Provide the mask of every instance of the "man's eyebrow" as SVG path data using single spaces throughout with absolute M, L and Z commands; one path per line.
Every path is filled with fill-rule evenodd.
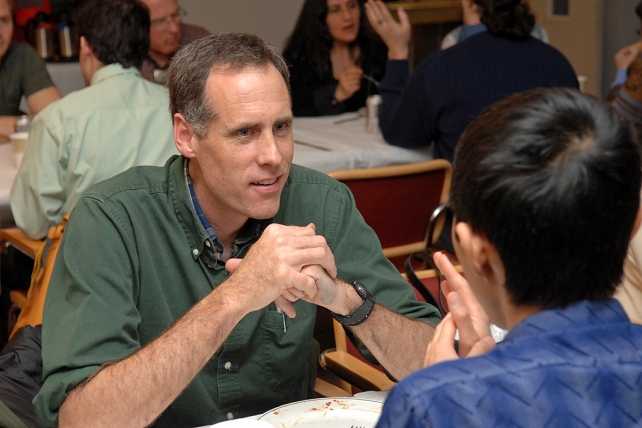
M 284 122 L 290 124 L 293 122 L 293 115 L 288 115 L 277 119 L 275 122 L 276 123 L 282 123 Z

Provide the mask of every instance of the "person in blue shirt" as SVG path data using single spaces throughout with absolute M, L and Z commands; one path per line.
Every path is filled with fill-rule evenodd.
M 377 428 L 389 427 L 594 426 L 630 427 L 642 425 L 642 326 L 630 322 L 619 302 L 611 297 L 620 282 L 628 244 L 641 222 L 640 199 L 641 168 L 640 147 L 628 125 L 595 99 L 572 89 L 539 89 L 514 95 L 489 107 L 465 130 L 456 152 L 450 202 L 454 216 L 452 241 L 466 279 L 457 274 L 444 255 L 437 255 L 434 260 L 448 278 L 447 298 L 451 313 L 439 324 L 425 355 L 427 367 L 404 378 L 389 392 Z M 481 318 L 468 315 L 462 303 L 473 292 L 491 322 L 510 331 L 504 340 L 494 347 Z M 462 332 L 478 331 L 478 338 L 453 349 L 456 329 Z

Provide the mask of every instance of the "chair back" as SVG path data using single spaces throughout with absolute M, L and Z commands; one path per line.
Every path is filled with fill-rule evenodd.
M 385 255 L 401 270 L 405 259 L 411 252 L 424 250 L 427 229 L 433 210 L 448 199 L 452 175 L 452 166 L 448 161 L 441 159 L 417 163 L 377 168 L 370 168 L 332 171 L 327 174 L 344 183 L 352 192 L 357 207 L 368 225 L 373 228 L 381 243 Z
M 60 224 L 51 227 L 47 237 L 36 254 L 31 282 L 26 301 L 21 309 L 16 322 L 11 331 L 10 338 L 22 327 L 27 325 L 36 326 L 42 323 L 45 299 L 59 246 L 62 238 L 63 231 L 69 219 L 69 215 L 65 215 Z

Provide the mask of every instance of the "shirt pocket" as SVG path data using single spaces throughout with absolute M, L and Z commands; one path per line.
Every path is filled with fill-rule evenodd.
M 267 383 L 274 391 L 287 391 L 291 394 L 306 396 L 308 384 L 310 357 L 310 348 L 316 315 L 316 306 L 303 301 L 293 302 L 296 312 L 296 317 L 291 319 L 274 309 L 270 309 L 265 313 L 261 327 L 263 336 L 263 358 L 265 366 L 265 375 Z M 284 316 L 286 325 L 284 329 Z

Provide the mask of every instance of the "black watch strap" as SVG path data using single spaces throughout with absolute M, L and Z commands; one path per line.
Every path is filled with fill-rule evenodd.
M 333 312 L 332 314 L 334 318 L 342 324 L 348 326 L 355 326 L 364 322 L 371 314 L 375 304 L 375 299 L 368 291 L 366 287 L 361 283 L 357 281 L 350 283 L 363 300 L 362 304 L 352 313 L 346 316 L 339 315 Z

